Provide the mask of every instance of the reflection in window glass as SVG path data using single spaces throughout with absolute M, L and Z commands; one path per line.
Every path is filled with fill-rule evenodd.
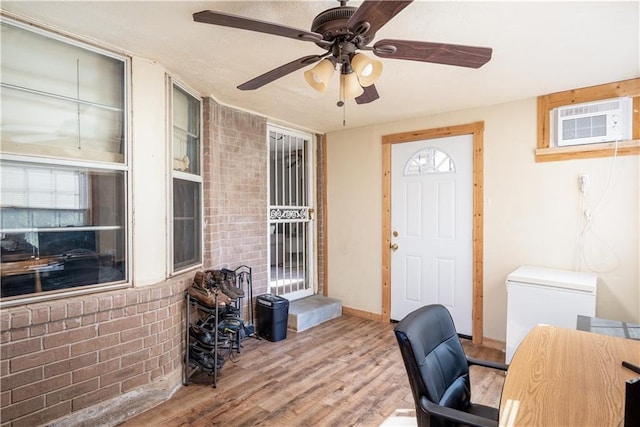
M 19 162 L 2 162 L 0 189 L 3 195 L 0 205 L 2 210 L 1 225 L 2 232 L 0 245 L 1 251 L 2 275 L 0 283 L 2 298 L 126 280 L 125 209 L 125 172 L 64 166 L 49 166 Z
M 178 179 L 174 179 L 174 187 L 173 212 L 174 218 L 173 225 L 174 247 L 174 266 L 175 270 L 199 263 L 201 259 L 200 185 L 200 183 Z
M 434 148 L 426 148 L 412 156 L 407 163 L 405 169 L 405 175 L 413 175 L 437 173 L 442 173 L 455 172 L 455 166 L 453 160 L 446 153 Z

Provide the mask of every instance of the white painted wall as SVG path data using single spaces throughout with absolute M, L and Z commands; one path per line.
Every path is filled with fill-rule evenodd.
M 343 306 L 374 313 L 381 313 L 381 243 L 382 215 L 381 136 L 389 134 L 484 121 L 484 335 L 504 342 L 506 330 L 506 275 L 522 264 L 572 270 L 575 264 L 581 196 L 578 187 L 578 175 L 587 173 L 590 178 L 589 197 L 593 208 L 605 192 L 614 158 L 590 159 L 535 163 L 536 131 L 536 99 L 521 101 L 327 134 L 328 210 L 328 296 L 341 299 Z M 597 316 L 640 323 L 640 156 L 617 157 L 611 186 L 593 219 L 593 230 L 611 250 L 600 244 L 586 252 L 593 259 L 592 266 L 599 273 Z
M 165 280 L 167 272 L 167 198 L 168 192 L 166 142 L 166 94 L 165 69 L 154 62 L 139 58 L 132 58 L 132 92 L 131 96 L 133 116 L 132 143 L 132 170 L 134 175 L 132 193 L 134 222 L 132 227 L 133 243 L 133 285 L 140 286 L 154 284 Z

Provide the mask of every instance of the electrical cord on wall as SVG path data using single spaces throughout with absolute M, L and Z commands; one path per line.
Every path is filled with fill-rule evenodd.
M 584 184 L 580 186 L 582 193 L 579 226 L 578 245 L 575 266 L 575 270 L 579 272 L 583 266 L 590 271 L 598 273 L 607 273 L 615 270 L 619 265 L 619 259 L 615 252 L 596 231 L 593 225 L 593 219 L 598 212 L 609 193 L 613 184 L 617 156 L 619 139 L 614 142 L 614 151 L 612 161 L 606 186 L 601 196 L 593 209 L 589 209 L 588 185 Z M 594 261 L 589 259 L 585 245 L 588 236 L 591 236 L 593 240 L 593 248 L 601 248 L 603 256 L 597 258 L 605 260 L 598 265 Z

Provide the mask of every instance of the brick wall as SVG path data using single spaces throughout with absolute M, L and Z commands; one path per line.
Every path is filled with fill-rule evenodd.
M 151 383 L 181 368 L 184 309 L 184 290 L 190 283 L 192 274 L 155 286 L 112 291 L 7 309 L 0 312 L 1 339 L 0 356 L 0 394 L 2 426 L 35 426 L 89 407 L 97 403 Z
M 267 166 L 266 119 L 249 113 L 218 104 L 210 98 L 205 98 L 203 108 L 204 139 L 211 144 L 205 143 L 204 164 L 205 252 L 205 267 L 210 268 L 235 268 L 242 264 L 252 267 L 253 290 L 254 295 L 265 293 L 267 288 L 267 225 L 266 221 L 267 203 Z

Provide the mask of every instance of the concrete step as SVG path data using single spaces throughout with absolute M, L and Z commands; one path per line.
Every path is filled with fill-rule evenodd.
M 288 317 L 288 329 L 300 332 L 342 315 L 342 305 L 340 300 L 333 298 L 325 297 L 321 295 L 314 295 L 290 302 Z

